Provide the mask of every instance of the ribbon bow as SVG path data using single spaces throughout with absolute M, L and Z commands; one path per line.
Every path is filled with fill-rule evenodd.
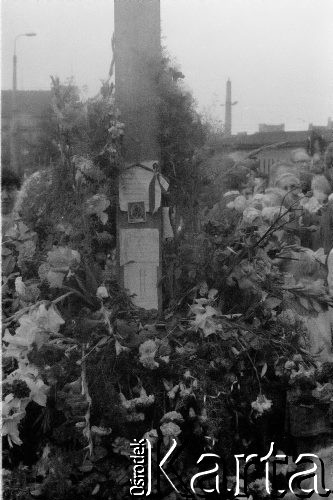
M 154 175 L 149 185 L 149 209 L 151 213 L 155 213 L 161 205 L 161 201 L 162 193 L 166 193 L 168 189 L 169 185 L 168 181 L 165 179 L 159 171 L 158 163 L 154 163 L 153 166 Z

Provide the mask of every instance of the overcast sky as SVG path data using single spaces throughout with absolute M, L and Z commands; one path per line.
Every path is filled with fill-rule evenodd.
M 305 129 L 310 121 L 317 125 L 326 124 L 328 116 L 333 116 L 333 0 L 161 0 L 162 42 L 172 56 L 179 64 L 186 77 L 186 85 L 192 90 L 200 111 L 208 112 L 215 120 L 224 119 L 225 82 L 229 76 L 232 81 L 233 99 L 239 102 L 233 109 L 233 132 L 257 130 L 258 123 L 285 123 L 287 129 Z M 106 78 L 111 58 L 110 40 L 113 30 L 113 0 L 2 0 L 2 88 L 10 88 L 12 80 L 12 61 L 14 38 L 17 34 L 32 31 L 37 32 L 37 37 L 20 39 L 17 46 L 18 64 L 18 89 L 50 89 L 50 75 L 56 75 L 63 79 L 73 76 L 80 87 L 87 85 L 89 96 L 98 91 L 101 79 Z

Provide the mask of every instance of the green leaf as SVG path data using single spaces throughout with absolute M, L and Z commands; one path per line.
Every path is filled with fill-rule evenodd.
M 188 273 L 188 275 L 190 279 L 194 279 L 196 276 L 196 270 L 190 270 Z
M 97 483 L 91 494 L 94 496 L 95 495 L 99 492 L 100 488 L 100 485 L 98 484 Z
M 7 276 L 12 273 L 14 269 L 16 264 L 16 260 L 14 256 L 10 255 L 9 256 L 2 260 L 2 273 L 6 276 Z
M 267 363 L 264 363 L 264 364 L 261 371 L 261 377 L 262 379 L 265 375 L 267 371 Z
M 86 473 L 91 472 L 94 466 L 93 463 L 88 460 L 87 460 L 80 466 L 78 468 L 80 471 Z
M 79 252 L 68 247 L 63 247 L 59 246 L 54 248 L 53 250 L 48 252 L 48 256 L 47 260 L 51 267 L 56 270 L 60 268 L 61 270 L 65 271 L 71 266 L 80 263 L 81 258 Z
M 101 281 L 101 277 L 100 268 L 96 263 L 89 263 L 85 261 L 85 286 L 87 290 L 91 295 L 95 296 L 98 287 L 98 283 Z
M 314 310 L 319 313 L 323 311 L 323 309 L 319 302 L 314 299 L 311 299 L 311 304 Z
M 96 345 L 96 347 L 101 347 L 107 343 L 110 339 L 110 337 L 109 336 L 105 336 L 101 338 Z
M 4 246 L 2 248 L 2 256 L 5 257 L 12 254 L 12 250 Z
M 92 458 L 91 456 L 91 461 L 94 462 L 98 461 L 106 457 L 108 453 L 107 449 L 101 446 L 97 446 L 94 448 L 94 452 Z
M 311 309 L 310 308 L 310 304 L 309 301 L 305 298 L 303 297 L 299 297 L 299 302 L 302 306 L 304 308 L 307 310 Z
M 275 298 L 277 297 L 269 296 L 265 301 L 265 306 L 272 310 L 276 309 L 281 303 L 282 302 L 281 299 Z

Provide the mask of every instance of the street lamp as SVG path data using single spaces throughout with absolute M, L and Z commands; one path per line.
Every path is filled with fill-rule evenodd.
M 19 34 L 15 37 L 14 42 L 13 65 L 13 74 L 12 97 L 12 118 L 11 123 L 10 146 L 11 169 L 18 173 L 19 167 L 17 160 L 16 141 L 16 124 L 17 104 L 16 100 L 17 82 L 17 65 L 16 44 L 18 39 L 22 37 L 33 37 L 37 34 L 33 32 L 29 32 L 27 33 Z

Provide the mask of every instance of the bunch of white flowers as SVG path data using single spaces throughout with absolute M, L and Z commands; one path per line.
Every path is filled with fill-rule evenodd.
M 163 441 L 166 446 L 168 446 L 172 438 L 176 438 L 181 432 L 181 430 L 179 426 L 173 422 L 165 422 L 167 423 L 163 423 L 160 427 L 163 437 Z
M 272 406 L 272 401 L 267 399 L 265 395 L 261 394 L 259 394 L 256 400 L 251 403 L 251 405 L 254 411 L 257 412 L 257 417 L 263 415 L 263 413 L 270 410 Z
M 251 225 L 256 221 L 260 222 L 261 218 L 261 211 L 253 207 L 247 207 L 243 212 L 243 222 L 246 224 Z
M 157 353 L 158 348 L 157 344 L 154 340 L 150 339 L 141 344 L 139 348 L 139 352 L 140 356 L 139 360 L 142 364 L 144 366 L 147 368 L 152 369 L 159 367 L 159 363 L 155 360 L 155 356 Z

